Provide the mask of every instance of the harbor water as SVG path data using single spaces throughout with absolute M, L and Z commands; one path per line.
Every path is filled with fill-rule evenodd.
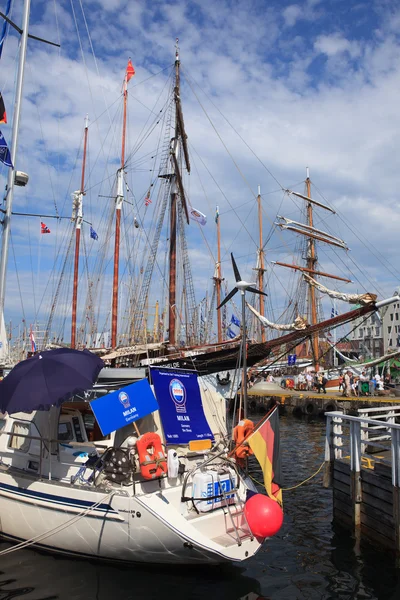
M 177 600 L 201 599 L 210 600 L 255 600 L 262 598 L 285 600 L 333 599 L 338 600 L 387 600 L 400 598 L 399 571 L 392 556 L 369 546 L 357 548 L 348 533 L 336 529 L 332 524 L 332 492 L 322 488 L 322 471 L 317 477 L 296 489 L 284 493 L 285 518 L 283 527 L 277 536 L 267 542 L 258 554 L 242 566 L 189 569 L 185 567 L 130 566 L 124 567 L 59 557 L 30 550 L 22 550 L 0 558 L 0 600 L 23 598 L 27 600 L 127 600 L 171 598 Z M 288 417 L 281 417 L 281 441 L 284 487 L 294 486 L 316 471 L 324 460 L 324 421 L 318 420 L 309 422 Z M 261 479 L 261 472 L 254 471 L 254 477 Z M 0 549 L 7 547 L 8 543 L 0 542 Z

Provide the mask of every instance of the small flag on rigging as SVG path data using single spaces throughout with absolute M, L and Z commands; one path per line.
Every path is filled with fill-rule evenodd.
M 206 215 L 194 208 L 193 207 L 190 211 L 190 218 L 198 223 L 203 226 L 207 223 L 207 219 Z
M 231 323 L 239 327 L 241 326 L 241 322 L 236 316 L 232 314 L 231 319 Z
M 49 228 L 42 222 L 41 223 L 41 234 L 50 234 L 51 232 Z
M 146 196 L 144 203 L 146 207 L 150 205 L 152 202 L 151 198 L 150 197 L 150 190 L 149 190 Z
M 4 22 L 2 30 L 0 37 L 0 58 L 2 53 L 2 52 L 6 35 L 7 35 L 8 25 L 8 21 L 4 19 Z M 10 10 L 11 6 L 11 0 L 8 0 L 6 8 L 5 16 L 8 17 L 9 15 Z
M 90 228 L 90 237 L 94 240 L 98 240 L 98 235 L 92 227 L 91 225 Z
M 34 353 L 35 353 L 37 349 L 35 341 L 34 332 L 33 334 L 32 325 L 30 328 L 30 334 L 31 348 L 31 352 Z
M 336 316 L 338 316 L 338 314 L 337 310 L 334 309 L 334 307 L 332 307 L 331 312 L 331 319 L 335 317 Z
M 132 64 L 131 59 L 129 59 L 128 62 L 126 70 L 126 82 L 128 83 L 130 80 L 135 74 L 135 70 Z
M 218 206 L 216 207 L 215 222 L 218 223 L 219 215 L 219 208 Z
M 228 326 L 227 333 L 227 334 L 230 339 L 232 339 L 236 337 L 236 335 Z
M 0 161 L 4 163 L 7 166 L 13 168 L 13 164 L 12 164 L 10 152 L 4 137 L 2 133 L 0 131 Z
M 0 95 L 0 123 L 7 123 L 7 119 L 5 106 L 3 98 L 1 92 Z

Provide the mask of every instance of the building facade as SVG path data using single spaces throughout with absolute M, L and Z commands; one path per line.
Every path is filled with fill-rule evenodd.
M 384 353 L 384 327 L 383 318 L 378 311 L 365 317 L 361 317 L 353 322 L 353 329 L 351 333 L 348 337 L 351 340 L 354 350 L 358 352 L 358 356 L 360 360 L 366 360 L 381 357 Z
M 393 303 L 383 308 L 382 311 L 383 340 L 384 344 L 384 353 L 386 353 L 399 348 L 400 346 L 400 303 Z M 393 296 L 399 293 L 398 292 L 394 292 Z

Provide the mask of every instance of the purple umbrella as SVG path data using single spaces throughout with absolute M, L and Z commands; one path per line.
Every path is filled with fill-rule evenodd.
M 0 405 L 1 411 L 11 414 L 17 412 L 30 412 L 34 410 L 49 410 L 51 406 L 59 405 L 76 394 L 84 391 L 92 386 L 104 364 L 98 356 L 86 350 L 82 351 L 66 348 L 42 352 L 17 364 L 11 371 L 0 383 Z

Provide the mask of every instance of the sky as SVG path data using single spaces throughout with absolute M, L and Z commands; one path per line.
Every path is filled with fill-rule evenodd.
M 277 213 L 300 221 L 301 201 L 291 199 L 281 191 L 288 188 L 303 192 L 307 166 L 310 170 L 314 197 L 337 210 L 335 217 L 319 209 L 315 215 L 315 225 L 344 238 L 351 250 L 347 253 L 319 247 L 320 269 L 351 279 L 354 283 L 337 288 L 352 292 L 372 291 L 387 297 L 398 287 L 399 177 L 398 165 L 400 62 L 400 8 L 395 1 L 308 0 L 296 3 L 272 1 L 167 1 L 75 0 L 32 3 L 30 33 L 61 44 L 59 49 L 29 39 L 17 167 L 31 176 L 27 188 L 15 190 L 14 211 L 70 218 L 70 194 L 80 186 L 84 116 L 89 114 L 89 150 L 85 217 L 100 234 L 98 243 L 91 240 L 85 227 L 87 248 L 100 247 L 107 235 L 106 220 L 120 153 L 121 111 L 121 84 L 129 56 L 137 71 L 129 86 L 127 149 L 127 178 L 132 197 L 132 211 L 142 224 L 131 252 L 146 242 L 146 231 L 157 212 L 156 201 L 145 210 L 142 202 L 153 179 L 150 162 L 142 157 L 156 149 L 156 138 L 149 136 L 136 152 L 137 142 L 163 105 L 173 63 L 175 39 L 179 38 L 182 79 L 182 101 L 193 170 L 184 180 L 190 204 L 207 215 L 207 226 L 189 225 L 188 240 L 198 303 L 211 288 L 216 249 L 215 206 L 219 205 L 222 239 L 222 269 L 229 290 L 234 283 L 228 254 L 233 251 L 243 277 L 254 278 L 257 242 L 256 186 L 261 185 L 264 235 L 269 287 L 268 311 L 272 321 L 283 315 L 292 283 L 287 272 L 273 265 L 271 261 L 293 262 L 298 239 L 291 233 L 272 230 Z M 46 322 L 57 283 L 50 278 L 56 258 L 58 272 L 62 267 L 64 245 L 70 226 L 68 219 L 17 217 L 13 219 L 5 318 L 16 329 L 24 315 L 26 322 Z M 0 84 L 10 122 L 1 129 L 7 141 L 11 138 L 13 102 L 18 55 L 18 35 L 11 31 L 3 48 Z M 14 0 L 12 19 L 20 25 L 22 2 Z M 50 227 L 52 234 L 40 236 L 40 219 Z M 5 185 L 8 168 L 1 166 L 0 177 Z M 131 269 L 140 269 L 140 258 L 135 257 Z M 64 314 L 70 310 L 65 295 Z M 108 295 L 106 278 L 104 298 Z M 125 249 L 122 260 L 129 258 Z

